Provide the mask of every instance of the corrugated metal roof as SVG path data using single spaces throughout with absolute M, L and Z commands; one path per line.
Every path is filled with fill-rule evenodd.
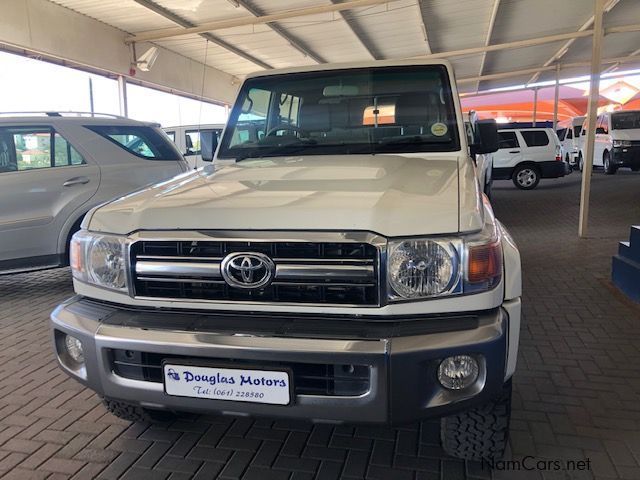
M 210 43 L 200 35 L 195 34 L 158 40 L 158 44 L 175 52 L 202 62 L 214 67 L 239 77 L 261 69 L 252 58 L 276 68 L 327 62 L 347 62 L 364 60 L 401 58 L 484 46 L 488 35 L 494 2 L 499 2 L 494 24 L 490 37 L 491 44 L 502 43 L 576 31 L 592 16 L 593 0 L 398 0 L 380 5 L 281 20 L 272 24 L 236 27 L 210 32 L 214 37 L 232 48 Z M 194 25 L 233 18 L 249 18 L 253 16 L 334 3 L 341 3 L 349 0 L 238 0 L 239 6 L 230 0 L 152 0 L 158 5 Z M 129 33 L 136 33 L 176 27 L 176 23 L 133 0 L 49 0 Z M 458 78 L 473 77 L 541 66 L 550 61 L 566 41 L 535 46 L 455 57 L 451 59 Z M 604 38 L 602 58 L 618 57 L 631 54 L 640 46 L 640 32 L 608 35 Z M 640 0 L 621 0 L 605 16 L 605 26 L 622 25 L 640 21 Z M 588 61 L 591 54 L 591 38 L 576 39 L 562 58 L 561 62 Z M 533 75 L 461 84 L 461 91 L 471 91 L 528 82 Z M 588 74 L 588 68 L 573 68 L 563 69 L 563 75 Z M 540 80 L 553 78 L 554 72 L 545 72 L 538 76 Z

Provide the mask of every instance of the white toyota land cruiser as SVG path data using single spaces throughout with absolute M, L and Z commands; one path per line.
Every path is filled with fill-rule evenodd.
M 257 73 L 245 80 L 212 164 L 114 201 L 89 212 L 72 242 L 71 259 L 76 294 L 50 315 L 55 348 L 61 369 L 102 396 L 108 410 L 132 422 L 184 411 L 304 418 L 308 420 L 397 424 L 434 416 L 442 417 L 442 443 L 447 453 L 470 460 L 502 456 L 508 435 L 512 376 L 515 370 L 520 326 L 521 273 L 518 249 L 481 193 L 470 154 L 496 151 L 496 123 L 479 124 L 478 144 L 468 145 L 451 65 L 445 62 L 410 60 L 315 66 Z

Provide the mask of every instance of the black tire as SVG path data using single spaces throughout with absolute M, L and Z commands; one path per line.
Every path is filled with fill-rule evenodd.
M 510 380 L 505 386 L 501 395 L 492 401 L 468 411 L 442 418 L 441 423 L 441 438 L 442 446 L 446 453 L 457 458 L 478 461 L 485 460 L 490 461 L 497 460 L 503 457 L 508 442 L 511 411 L 512 386 Z
M 524 190 L 531 190 L 537 187 L 539 183 L 541 175 L 539 169 L 535 165 L 525 164 L 524 165 L 520 165 L 515 168 L 512 177 L 512 181 L 517 188 Z
M 603 163 L 604 173 L 608 175 L 612 175 L 616 173 L 618 168 L 611 164 L 610 155 L 609 151 L 605 151 L 603 155 Z
M 578 168 L 580 172 L 582 172 L 584 167 L 584 163 L 583 158 L 581 153 L 579 154 L 578 163 Z
M 116 400 L 105 397 L 103 397 L 102 401 L 107 410 L 112 414 L 121 419 L 132 422 L 159 423 L 174 420 L 176 417 L 175 413 L 156 410 L 145 409 L 139 406 Z
M 640 167 L 633 167 L 630 169 L 634 172 L 636 172 L 640 171 Z

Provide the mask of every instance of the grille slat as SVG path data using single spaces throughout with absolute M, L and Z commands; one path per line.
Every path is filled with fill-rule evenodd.
M 134 243 L 131 248 L 132 272 L 134 276 L 134 292 L 137 297 L 163 298 L 173 300 L 192 300 L 244 302 L 260 302 L 351 305 L 379 305 L 379 292 L 378 277 L 379 265 L 377 248 L 371 244 L 356 242 L 284 242 L 228 240 L 223 241 L 201 240 L 141 240 Z M 266 286 L 256 289 L 244 289 L 228 285 L 222 278 L 221 263 L 226 255 L 239 252 L 259 253 L 269 256 L 276 265 L 273 281 Z
M 370 367 L 366 365 L 326 364 L 316 364 L 292 362 L 259 362 L 261 367 L 276 370 L 284 368 L 290 369 L 293 373 L 293 382 L 295 395 L 348 396 L 357 396 L 366 393 L 370 387 Z M 166 360 L 177 363 L 183 361 L 194 362 L 205 366 L 217 363 L 226 368 L 242 368 L 246 363 L 248 368 L 255 367 L 256 361 L 251 361 L 189 357 L 181 356 L 167 356 L 163 354 L 117 349 L 110 349 L 109 354 L 112 370 L 117 375 L 124 378 L 158 383 L 162 383 L 162 363 Z

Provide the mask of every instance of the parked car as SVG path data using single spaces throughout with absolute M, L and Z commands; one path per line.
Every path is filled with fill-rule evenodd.
M 204 125 L 193 125 L 168 127 L 164 128 L 165 132 L 176 145 L 187 161 L 192 169 L 200 167 L 204 165 L 202 158 L 202 146 L 206 148 L 213 143 L 213 148 L 215 149 L 220 138 L 225 124 L 206 124 Z
M 640 110 L 630 111 L 609 112 L 602 114 L 597 117 L 594 151 L 593 166 L 602 168 L 605 174 L 615 174 L 620 167 L 627 167 L 634 171 L 640 171 Z M 578 164 L 581 172 L 583 168 L 583 159 L 586 155 L 585 139 L 586 137 L 587 121 L 582 130 Z
M 57 359 L 64 371 L 99 394 L 112 414 L 133 421 L 153 419 L 160 411 L 219 412 L 330 421 L 401 424 L 428 417 L 442 417 L 442 443 L 448 453 L 463 458 L 484 459 L 502 456 L 509 430 L 511 378 L 515 370 L 520 328 L 521 271 L 518 249 L 479 188 L 464 129 L 453 70 L 449 62 L 411 59 L 302 67 L 256 73 L 244 80 L 212 165 L 93 209 L 73 239 L 72 268 L 76 295 L 50 314 Z M 479 123 L 475 153 L 484 155 L 497 149 L 496 123 Z M 247 139 L 246 132 L 262 132 Z
M 563 161 L 561 145 L 557 136 L 552 128 L 523 128 L 521 129 L 502 129 L 498 130 L 499 144 L 499 149 L 493 156 L 493 180 L 500 180 L 511 179 L 516 187 L 525 190 L 532 190 L 538 185 L 541 178 L 556 178 L 564 176 L 570 172 L 568 164 Z
M 580 135 L 585 118 L 584 116 L 577 116 L 565 122 L 560 122 L 557 132 L 563 151 L 565 161 L 572 167 L 577 167 L 580 149 Z
M 479 130 L 478 123 L 485 122 L 490 122 L 495 123 L 494 119 L 486 120 L 479 120 L 476 111 L 470 111 L 463 114 L 464 121 L 468 144 L 470 145 L 470 154 L 475 163 L 479 182 L 484 193 L 491 199 L 492 176 L 493 164 L 493 153 L 477 153 L 473 146 L 478 143 Z
M 91 117 L 48 112 L 48 114 L 0 117 L 0 228 L 0 274 L 61 266 L 66 263 L 70 236 L 80 228 L 81 219 L 87 211 L 99 204 L 153 183 L 170 178 L 188 170 L 186 162 L 157 125 L 109 116 Z

